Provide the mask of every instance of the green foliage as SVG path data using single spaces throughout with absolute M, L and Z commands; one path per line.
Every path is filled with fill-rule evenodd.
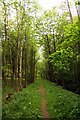
M 76 119 L 74 120 L 79 120 L 80 118 L 79 113 L 80 115 L 80 105 L 79 107 L 80 96 L 68 91 L 63 89 L 62 87 L 58 86 L 56 86 L 53 82 L 53 84 L 48 81 L 44 80 L 42 80 L 43 85 L 45 88 L 46 93 L 47 107 L 51 118 L 55 120 L 69 120 L 67 119 L 72 120 Z
M 0 23 L 1 23 L 0 27 L 0 31 L 2 35 L 0 35 L 2 38 L 2 48 L 0 48 L 0 56 L 2 52 L 3 65 L 2 69 L 3 75 L 3 82 L 6 82 L 5 91 L 2 91 L 8 93 L 12 91 L 11 84 L 15 84 L 16 88 L 19 80 L 20 88 L 22 83 L 25 78 L 25 83 L 34 82 L 35 76 L 42 77 L 49 79 L 49 80 L 57 83 L 58 84 L 63 85 L 64 88 L 68 88 L 71 90 L 76 89 L 73 91 L 79 91 L 80 89 L 80 29 L 80 25 L 75 16 L 74 18 L 73 25 L 68 18 L 69 18 L 69 14 L 68 12 L 64 10 L 61 15 L 58 13 L 57 8 L 54 7 L 52 10 L 46 11 L 39 17 L 37 14 L 39 9 L 38 8 L 37 2 L 36 0 L 32 1 L 33 0 L 23 1 L 16 1 L 14 0 L 10 2 L 9 0 L 4 3 L 1 0 L 1 4 L 0 15 L 1 18 Z M 35 82 L 35 83 L 31 85 L 26 89 L 25 89 L 21 92 L 17 93 L 16 92 L 7 104 L 6 105 L 3 101 L 3 118 L 22 118 L 23 116 L 27 118 L 32 118 L 36 119 L 38 118 L 42 118 L 41 107 L 40 109 L 41 103 L 41 98 L 37 85 L 39 85 L 39 83 Z M 75 119 L 79 118 L 78 113 L 80 113 L 79 109 L 77 105 L 77 97 L 76 95 L 71 93 L 65 92 L 61 89 L 61 93 L 60 91 L 59 93 L 59 89 L 54 86 L 54 90 L 51 85 L 50 88 L 48 95 L 52 97 L 52 98 L 48 98 L 50 103 L 48 104 L 53 103 L 52 106 L 50 104 L 50 113 L 52 117 L 57 117 L 57 119 Z M 36 59 L 39 57 L 37 50 L 42 46 L 43 48 L 43 57 L 42 61 Z M 54 110 L 54 116 L 51 114 L 53 114 L 51 110 L 55 109 Z M 13 17 L 11 16 L 13 10 L 13 14 L 14 13 Z M 53 97 L 54 97 L 54 102 L 52 101 Z M 48 89 L 47 84 L 45 87 Z M 57 90 L 57 96 L 56 94 L 55 90 L 56 92 Z M 72 95 L 71 99 L 70 95 Z M 69 99 L 70 97 L 70 101 L 69 103 Z M 75 102 L 74 106 L 73 102 Z M 54 93 L 54 96 L 52 94 Z M 39 61 L 38 63 L 36 62 Z
M 73 24 L 68 24 L 68 25 L 64 27 L 64 36 L 62 42 L 58 43 L 60 42 L 57 43 L 57 47 L 56 52 L 54 52 L 50 55 L 49 56 L 50 61 L 53 65 L 54 66 L 56 75 L 58 80 L 61 79 L 64 79 L 64 83 L 65 83 L 68 88 L 68 84 L 66 84 L 66 82 L 67 80 L 67 83 L 74 84 L 74 80 L 73 80 L 72 76 L 76 76 L 73 74 L 74 69 L 77 72 L 75 73 L 77 77 L 79 75 L 77 74 L 79 70 L 78 68 L 77 70 L 77 66 L 79 63 L 79 55 L 80 57 L 79 50 L 79 43 L 80 39 L 79 34 L 79 24 L 75 18 L 75 20 Z M 75 85 L 77 85 L 77 78 L 74 78 L 76 82 Z M 59 81 L 61 82 L 63 80 Z M 78 89 L 77 86 L 76 89 Z M 75 64 L 75 69 L 74 67 Z M 57 40 L 59 41 L 61 40 Z M 61 83 L 62 84 L 63 82 Z
M 67 50 L 63 49 L 59 51 L 57 51 L 53 54 L 50 55 L 50 59 L 53 64 L 54 64 L 56 71 L 57 72 L 62 73 L 63 71 L 63 74 L 67 73 L 67 71 L 69 75 L 70 69 L 70 63 L 69 63 L 73 56 L 73 52 L 71 52 L 68 46 Z M 70 55 L 71 55 L 71 56 L 70 57 Z
M 80 105 L 79 107 L 80 101 L 80 96 L 66 90 L 62 89 L 62 87 L 56 85 L 48 81 L 44 80 L 37 79 L 34 83 L 30 85 L 26 88 L 21 91 L 21 92 L 13 94 L 13 95 L 7 103 L 3 103 L 3 119 L 22 119 L 20 118 L 27 119 L 25 118 L 34 119 L 42 119 L 43 117 L 41 109 L 41 101 L 42 99 L 41 94 L 39 90 L 39 88 L 41 81 L 45 89 L 46 95 L 47 109 L 49 113 L 50 118 L 57 120 L 65 120 L 69 119 L 71 120 L 75 119 L 76 120 L 80 119 L 80 115 L 79 117 L 80 111 Z
M 12 119 L 11 118 L 17 119 L 17 118 L 21 119 L 19 118 L 25 118 L 23 119 L 27 118 L 31 118 L 38 119 L 42 118 L 41 103 L 41 96 L 39 91 L 39 87 L 40 83 L 39 80 L 35 80 L 34 84 L 29 85 L 29 87 L 25 89 L 24 88 L 21 92 L 17 93 L 14 94 L 11 99 L 6 105 L 4 102 L 3 107 L 3 119 L 6 118 L 6 119 L 8 118 Z

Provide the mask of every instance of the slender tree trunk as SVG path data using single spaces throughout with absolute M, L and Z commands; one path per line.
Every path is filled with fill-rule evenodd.
M 73 24 L 73 20 L 71 11 L 70 7 L 69 2 L 70 1 L 66 0 L 67 2 L 67 4 L 69 12 L 70 19 Z
M 78 85 L 78 90 L 80 94 L 80 58 L 78 61 L 77 68 L 78 80 L 78 84 L 77 87 Z M 78 56 L 80 56 L 80 36 L 79 36 L 78 47 Z M 79 29 L 80 27 L 80 22 L 79 24 Z M 79 30 L 79 34 L 80 34 L 80 28 Z
M 80 21 L 80 17 L 79 8 L 77 8 L 75 1 L 74 1 L 77 13 L 78 19 L 79 23 Z M 79 4 L 78 6 L 80 6 Z
M 33 83 L 35 78 L 35 54 L 33 46 L 32 45 L 31 52 L 31 56 L 30 69 L 30 75 L 31 73 L 30 83 Z
M 26 87 L 28 83 L 27 82 L 28 75 L 27 74 L 27 58 L 26 47 L 25 50 L 25 87 Z
M 54 48 L 54 52 L 56 52 L 56 43 L 54 35 L 54 29 L 53 31 L 53 42 Z
M 17 23 L 17 41 L 16 48 L 16 52 L 15 65 L 15 84 L 16 88 L 15 86 L 17 93 L 19 91 L 19 87 L 20 83 L 19 78 L 19 35 L 20 37 L 19 32 L 19 24 L 18 11 L 16 7 L 16 11 Z
M 52 63 L 51 65 L 49 58 L 48 60 L 48 67 L 49 79 L 51 81 L 55 81 L 55 78 L 53 68 Z M 48 55 L 48 58 L 51 53 L 49 40 L 48 35 L 46 35 L 46 37 L 47 43 L 46 41 L 47 45 Z
M 2 80 L 3 84 L 3 90 L 7 84 L 6 77 L 6 72 L 5 68 L 6 62 L 6 50 L 4 49 L 6 49 L 4 45 L 3 49 L 2 58 L 2 67 L 3 65 L 2 74 L 2 78 L 3 82 Z
M 11 86 L 14 90 L 14 78 L 13 67 L 12 54 L 12 49 L 10 47 L 10 59 L 11 71 Z
M 19 89 L 18 91 L 19 87 L 18 89 L 19 85 L 18 80 L 19 82 L 18 77 L 18 72 L 19 74 L 18 69 L 18 53 L 16 55 L 15 64 L 15 81 L 14 79 L 15 83 L 14 81 L 15 87 L 15 89 L 18 93 Z M 18 51 L 18 50 L 17 48 L 17 53 Z
M 32 46 L 31 53 L 31 57 L 30 68 L 30 72 L 31 76 L 30 81 L 32 84 L 34 82 L 33 73 L 33 68 L 34 70 L 33 65 L 33 48 Z
M 77 82 L 78 90 L 80 93 L 80 61 L 79 59 L 77 66 L 76 64 L 77 68 Z M 79 8 L 76 7 L 79 6 L 80 8 L 80 5 L 78 4 L 76 5 L 75 1 L 74 1 L 77 13 L 78 18 L 79 28 L 80 28 L 80 17 Z M 79 39 L 77 45 L 78 51 L 78 55 L 80 55 L 80 37 L 79 35 Z M 80 35 L 80 29 L 78 31 Z
M 3 1 L 4 9 L 4 40 L 2 46 L 3 50 L 2 57 L 2 63 L 3 67 L 2 72 L 3 86 L 4 89 L 6 85 L 7 85 L 6 74 L 6 68 L 5 70 L 6 62 L 6 48 L 7 34 L 7 12 L 6 5 Z
M 20 71 L 19 75 L 20 83 L 20 89 L 22 89 L 22 48 L 23 50 L 22 46 L 22 42 L 21 40 L 20 51 Z

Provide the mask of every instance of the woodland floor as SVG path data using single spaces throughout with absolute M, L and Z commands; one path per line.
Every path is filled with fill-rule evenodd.
M 3 109 L 2 107 L 3 115 L 3 119 L 7 120 L 7 118 L 14 119 L 18 118 L 18 120 L 22 119 L 24 120 L 28 118 L 29 119 L 33 119 L 35 120 L 40 119 L 44 119 L 46 120 L 47 118 L 50 119 L 52 118 L 52 120 L 80 120 L 80 95 L 78 95 L 69 91 L 63 89 L 62 87 L 58 86 L 57 85 L 46 80 L 42 80 L 41 79 L 37 80 L 34 80 L 36 81 L 32 84 L 31 84 L 26 88 L 25 88 L 21 91 L 17 93 L 14 93 L 9 100 L 10 101 L 5 102 L 3 99 Z

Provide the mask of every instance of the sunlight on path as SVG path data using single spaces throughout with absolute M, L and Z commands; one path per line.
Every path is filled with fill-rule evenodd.
M 46 100 L 45 90 L 42 84 L 42 82 L 39 88 L 40 91 L 42 96 L 42 109 L 43 115 L 45 120 L 50 117 L 49 116 L 47 109 Z

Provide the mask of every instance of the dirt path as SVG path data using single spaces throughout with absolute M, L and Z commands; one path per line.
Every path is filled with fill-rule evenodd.
M 46 101 L 45 90 L 42 84 L 42 82 L 39 88 L 40 91 L 42 95 L 42 109 L 43 115 L 45 120 L 48 119 L 49 119 L 49 115 L 47 110 Z

